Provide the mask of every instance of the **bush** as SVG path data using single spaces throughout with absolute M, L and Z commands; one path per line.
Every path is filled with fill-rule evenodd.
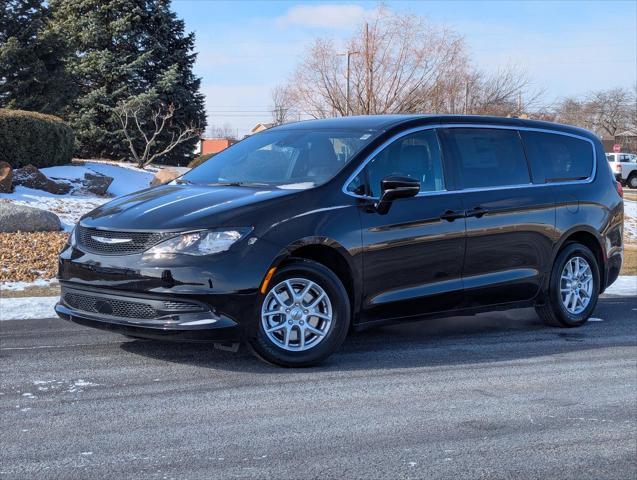
M 19 168 L 31 164 L 39 168 L 69 163 L 71 160 L 74 147 L 74 134 L 72 129 L 58 117 L 29 111 L 4 109 L 0 109 L 0 160 L 6 161 L 14 168 Z
M 187 166 L 190 168 L 193 168 L 198 166 L 204 162 L 211 158 L 216 154 L 214 153 L 208 153 L 210 154 L 199 155 L 194 158 Z

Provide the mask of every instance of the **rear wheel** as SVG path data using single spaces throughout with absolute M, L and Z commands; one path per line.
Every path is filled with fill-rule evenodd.
M 336 275 L 322 264 L 308 260 L 298 259 L 280 269 L 271 280 L 269 289 L 262 298 L 259 310 L 259 329 L 250 344 L 257 355 L 268 362 L 287 367 L 304 367 L 320 363 L 338 348 L 344 339 L 348 330 L 350 318 L 350 307 L 346 290 Z
M 558 255 L 552 268 L 548 295 L 544 304 L 536 307 L 537 313 L 544 322 L 552 326 L 567 327 L 575 327 L 586 323 L 597 303 L 600 287 L 600 277 L 597 261 L 592 252 L 586 246 L 576 243 L 570 243 Z
M 637 189 L 637 173 L 632 173 L 627 180 L 627 186 L 632 189 Z

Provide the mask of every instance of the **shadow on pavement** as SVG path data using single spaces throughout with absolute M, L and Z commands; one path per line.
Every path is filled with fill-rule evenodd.
M 628 322 L 632 333 L 624 331 L 615 322 L 591 322 L 575 330 L 546 327 L 531 308 L 471 316 L 434 319 L 387 327 L 381 327 L 349 335 L 340 349 L 320 366 L 307 369 L 285 369 L 268 365 L 255 358 L 245 344 L 237 354 L 214 349 L 211 345 L 135 340 L 121 343 L 121 348 L 127 352 L 163 361 L 219 370 L 275 374 L 372 369 L 393 369 L 512 361 L 541 356 L 556 355 L 599 348 L 635 345 L 636 322 Z

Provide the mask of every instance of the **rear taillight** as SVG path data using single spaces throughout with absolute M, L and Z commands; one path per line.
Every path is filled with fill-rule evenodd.
M 614 166 L 615 171 L 616 173 L 620 173 L 622 172 L 622 168 L 621 164 L 617 163 Z
M 623 189 L 622 184 L 618 181 L 616 181 L 616 188 L 618 193 L 621 198 L 623 198 Z

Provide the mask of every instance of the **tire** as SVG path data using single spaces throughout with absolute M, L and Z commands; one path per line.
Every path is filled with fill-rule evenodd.
M 633 189 L 637 189 L 637 175 L 636 173 L 632 173 L 628 178 L 626 182 L 626 184 L 629 188 Z
M 600 277 L 598 263 L 590 249 L 580 243 L 569 243 L 559 253 L 554 263 L 551 273 L 549 290 L 544 303 L 535 307 L 541 319 L 548 325 L 559 327 L 576 327 L 585 324 L 596 307 L 600 289 Z M 583 302 L 578 302 L 574 295 L 567 300 L 571 287 L 578 290 L 578 297 L 585 297 L 586 293 L 577 285 L 588 285 L 586 280 L 575 284 L 563 279 L 561 275 L 568 274 L 568 263 L 572 261 L 571 265 L 573 269 L 573 263 L 583 265 L 582 258 L 589 268 L 591 288 L 589 292 L 588 302 L 584 308 Z M 579 278 L 588 278 L 585 273 Z M 576 308 L 569 310 L 575 302 Z M 569 303 L 569 308 L 565 305 L 565 301 Z
M 306 367 L 315 365 L 323 361 L 341 345 L 349 329 L 350 317 L 350 307 L 349 298 L 343 284 L 333 272 L 322 264 L 307 259 L 296 259 L 279 269 L 270 281 L 267 292 L 261 296 L 257 311 L 258 328 L 254 337 L 248 342 L 256 355 L 266 362 L 285 367 Z M 291 288 L 295 295 L 294 300 L 289 293 Z M 300 295 L 304 290 L 308 292 L 301 299 Z M 311 305 L 318 302 L 316 306 Z

